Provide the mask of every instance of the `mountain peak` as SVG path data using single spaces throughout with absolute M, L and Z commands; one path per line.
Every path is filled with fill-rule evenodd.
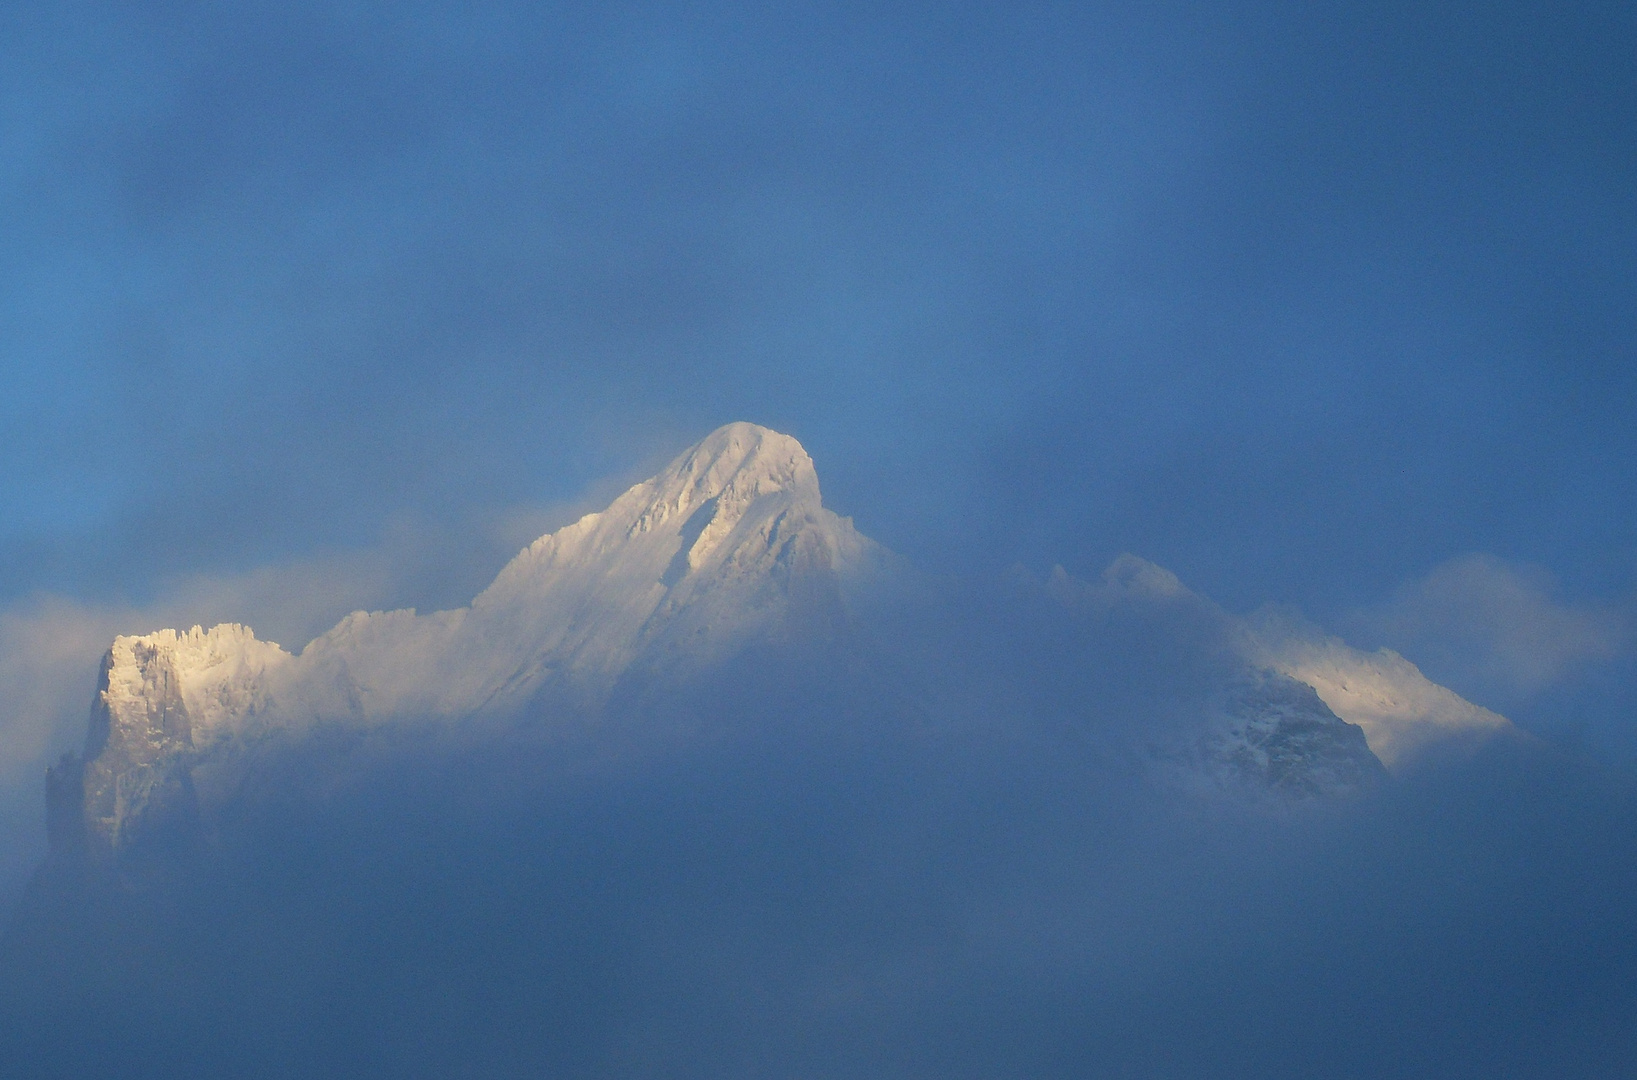
M 133 824 L 176 801 L 213 798 L 198 767 L 229 747 L 275 732 L 294 738 L 314 723 L 377 724 L 410 720 L 443 721 L 523 709 L 542 696 L 577 707 L 596 705 L 628 671 L 677 673 L 703 668 L 752 643 L 835 625 L 847 591 L 878 569 L 879 548 L 822 505 L 813 461 L 795 438 L 742 421 L 719 428 L 603 510 L 537 540 L 515 557 L 469 607 L 443 612 L 354 612 L 293 657 L 238 625 L 118 639 L 108 655 L 85 767 L 84 829 L 97 850 L 117 848 Z
M 627 494 L 634 499 L 648 498 L 650 504 L 638 517 L 638 531 L 645 531 L 677 514 L 686 518 L 699 507 L 710 504 L 718 521 L 735 520 L 749 504 L 764 496 L 783 493 L 816 509 L 821 503 L 816 472 L 810 456 L 795 438 L 754 424 L 737 422 L 718 429 L 674 460 L 664 472 Z
M 701 482 L 725 485 L 748 480 L 766 479 L 788 484 L 811 483 L 816 487 L 817 479 L 812 460 L 798 440 L 793 437 L 756 424 L 740 421 L 718 428 L 677 459 L 673 466 L 685 475 L 696 476 Z

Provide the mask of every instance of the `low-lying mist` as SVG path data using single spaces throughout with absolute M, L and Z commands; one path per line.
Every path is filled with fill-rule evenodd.
M 813 1076 L 1454 1077 L 1623 1075 L 1637 1039 L 1637 808 L 1630 779 L 1520 737 L 1452 750 L 1348 793 L 1308 798 L 1227 782 L 1184 784 L 1142 755 L 1209 685 L 1224 654 L 1222 621 L 1202 602 L 1082 617 L 1024 590 L 938 590 L 884 602 L 856 632 L 759 647 L 691 680 L 629 679 L 596 716 L 556 713 L 544 702 L 508 722 L 465 731 L 411 724 L 365 733 L 339 725 L 263 751 L 226 814 L 163 834 L 103 865 L 59 853 L 42 868 L 5 937 L 0 1032 L 9 1076 L 406 1077 Z

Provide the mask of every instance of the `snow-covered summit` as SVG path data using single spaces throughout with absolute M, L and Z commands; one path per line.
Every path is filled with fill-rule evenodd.
M 753 641 L 824 630 L 844 618 L 846 596 L 878 569 L 884 552 L 823 505 L 812 460 L 796 439 L 753 424 L 735 422 L 712 433 L 653 478 L 632 487 L 607 508 L 535 541 L 515 557 L 469 607 L 444 612 L 355 612 L 294 655 L 236 625 L 117 638 L 106 658 L 83 773 L 86 836 L 94 846 L 115 847 L 134 821 L 151 810 L 196 760 L 216 748 L 275 732 L 294 734 L 319 721 L 361 724 L 466 717 L 517 710 L 544 693 L 580 705 L 594 704 L 628 673 L 677 674 L 712 663 Z

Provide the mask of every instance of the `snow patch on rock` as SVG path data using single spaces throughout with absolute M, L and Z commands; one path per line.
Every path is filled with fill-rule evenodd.
M 1362 728 L 1374 752 L 1390 770 L 1409 764 L 1420 752 L 1453 740 L 1479 740 L 1517 729 L 1503 716 L 1468 701 L 1449 689 L 1430 680 L 1411 661 L 1386 648 L 1369 654 L 1346 644 L 1343 640 L 1273 612 L 1262 612 L 1246 622 L 1245 649 L 1251 657 L 1311 686 L 1335 714 Z

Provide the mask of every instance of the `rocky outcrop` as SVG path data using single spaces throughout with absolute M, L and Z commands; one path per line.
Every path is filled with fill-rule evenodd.
M 144 833 L 174 833 L 179 822 L 192 822 L 198 815 L 191 770 L 200 747 L 209 745 L 222 728 L 251 715 L 267 703 L 267 673 L 291 658 L 276 645 L 258 641 L 248 629 L 229 623 L 209 630 L 161 631 L 149 635 L 118 637 L 104 658 L 83 758 L 67 757 L 48 773 L 48 828 L 55 849 L 84 848 L 99 856 L 130 845 Z
M 1363 728 L 1340 719 L 1320 698 L 1312 686 L 1271 669 L 1250 671 L 1229 686 L 1224 696 L 1222 714 L 1225 729 L 1205 743 L 1206 760 L 1277 791 L 1306 796 L 1355 789 L 1386 774 L 1385 769 L 1367 743 Z

